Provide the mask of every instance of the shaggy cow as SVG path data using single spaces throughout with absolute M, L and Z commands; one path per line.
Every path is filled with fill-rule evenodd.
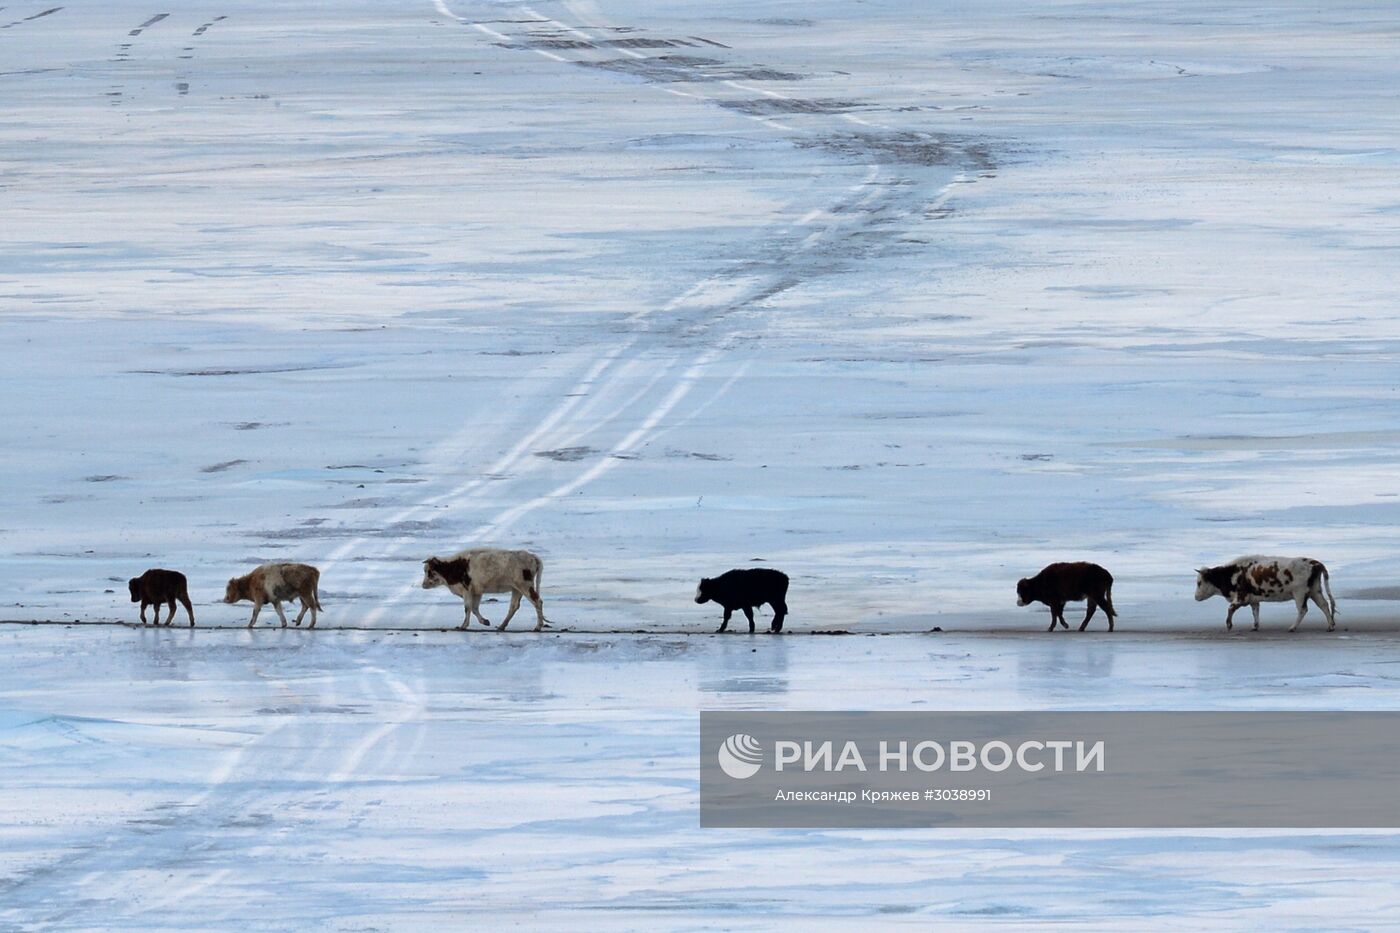
M 1052 617 L 1048 631 L 1055 631 L 1056 621 L 1065 628 L 1069 627 L 1064 618 L 1065 603 L 1087 600 L 1087 611 L 1078 631 L 1084 631 L 1097 608 L 1102 607 L 1108 619 L 1108 631 L 1113 632 L 1116 614 L 1111 601 L 1112 576 L 1107 570 L 1096 564 L 1085 562 L 1067 562 L 1049 564 L 1034 577 L 1021 579 L 1017 584 L 1018 606 L 1025 606 L 1036 600 L 1050 606 Z
M 1308 558 L 1292 558 L 1251 555 L 1238 558 L 1225 565 L 1197 569 L 1196 601 L 1203 601 L 1215 595 L 1225 596 L 1229 604 L 1226 620 L 1227 631 L 1232 629 L 1232 617 L 1239 608 L 1249 604 L 1253 615 L 1253 630 L 1259 630 L 1259 603 L 1295 601 L 1298 617 L 1288 631 L 1295 631 L 1307 612 L 1310 598 L 1321 610 L 1327 621 L 1327 632 L 1335 629 L 1336 604 L 1331 592 L 1329 572 L 1321 562 Z
M 788 609 L 785 600 L 789 584 L 787 575 L 777 570 L 764 568 L 732 569 L 716 578 L 702 578 L 697 588 L 695 602 L 700 605 L 712 600 L 724 608 L 723 621 L 717 633 L 726 632 L 734 609 L 740 609 L 748 620 L 750 634 L 756 630 L 753 609 L 767 602 L 775 613 L 769 632 L 780 633 Z
M 282 601 L 297 598 L 301 604 L 301 610 L 294 622 L 298 627 L 309 609 L 311 613 L 310 628 L 315 628 L 318 610 L 323 611 L 318 594 L 319 570 L 312 566 L 298 563 L 269 563 L 260 566 L 247 575 L 229 580 L 223 602 L 230 604 L 243 600 L 251 600 L 254 606 L 248 627 L 253 627 L 264 604 L 270 602 L 279 616 L 282 628 L 287 626 L 287 620 L 281 605 Z
M 166 569 L 154 568 L 146 570 L 140 577 L 129 579 L 131 602 L 140 604 L 140 618 L 142 625 L 146 624 L 145 612 L 148 605 L 154 605 L 154 625 L 160 625 L 159 614 L 162 604 L 168 607 L 167 627 L 171 624 L 175 615 L 177 600 L 183 605 L 187 613 L 190 627 L 194 626 L 192 606 L 188 595 L 187 580 L 184 574 Z
M 492 548 L 473 548 L 442 558 L 434 556 L 423 561 L 424 575 L 421 586 L 425 589 L 444 586 L 463 599 L 466 615 L 460 629 L 468 629 L 474 613 L 483 625 L 491 625 L 478 610 L 484 593 L 511 593 L 511 602 L 507 614 L 498 629 L 505 630 L 519 607 L 523 597 L 529 600 L 537 612 L 537 624 L 532 631 L 541 631 L 546 624 L 539 592 L 542 563 L 538 556 L 526 550 L 508 550 Z

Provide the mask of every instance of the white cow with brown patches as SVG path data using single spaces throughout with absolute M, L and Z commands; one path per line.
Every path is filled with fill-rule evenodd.
M 459 628 L 468 629 L 473 613 L 483 625 L 491 625 L 478 610 L 484 593 L 511 593 L 511 600 L 508 611 L 498 629 L 505 630 L 518 609 L 523 598 L 528 599 L 537 612 L 537 624 L 533 631 L 541 631 L 546 624 L 539 592 L 542 562 L 538 556 L 526 550 L 508 550 L 493 548 L 473 548 L 445 557 L 431 557 L 424 561 L 424 575 L 421 586 L 426 589 L 444 586 L 464 600 L 465 620 Z
M 1197 569 L 1196 601 L 1203 601 L 1215 595 L 1225 596 L 1229 604 L 1226 620 L 1227 631 L 1232 628 L 1232 617 L 1237 610 L 1246 605 L 1251 606 L 1256 632 L 1259 627 L 1259 606 L 1261 602 L 1295 601 L 1297 608 L 1297 618 L 1288 631 L 1295 631 L 1307 612 L 1309 599 L 1315 603 L 1327 619 L 1329 633 L 1335 628 L 1336 604 L 1331 592 L 1329 572 L 1321 562 L 1310 558 L 1295 558 L 1253 555 L 1240 557 L 1225 565 Z

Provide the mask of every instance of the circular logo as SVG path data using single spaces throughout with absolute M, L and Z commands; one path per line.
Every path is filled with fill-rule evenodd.
M 729 736 L 720 747 L 717 754 L 719 765 L 726 775 L 734 779 L 748 779 L 759 771 L 762 765 L 763 755 L 762 747 L 758 740 L 750 735 L 741 733 Z

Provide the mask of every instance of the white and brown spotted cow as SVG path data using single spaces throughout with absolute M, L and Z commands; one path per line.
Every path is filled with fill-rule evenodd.
M 483 593 L 512 593 L 509 609 L 499 628 L 504 631 L 519 607 L 522 597 L 529 599 L 537 613 L 537 624 L 533 631 L 541 631 L 546 624 L 539 592 L 542 563 L 539 557 L 527 550 L 506 550 L 494 548 L 472 548 L 443 558 L 431 557 L 423 562 L 424 574 L 421 586 L 425 589 L 444 586 L 463 599 L 466 613 L 461 629 L 469 628 L 472 615 L 476 615 L 483 625 L 491 625 L 478 610 Z
M 1308 558 L 1293 558 L 1252 555 L 1240 557 L 1225 565 L 1197 569 L 1196 601 L 1203 601 L 1215 595 L 1225 596 L 1229 604 L 1226 620 L 1227 631 L 1232 628 L 1232 617 L 1237 610 L 1246 605 L 1251 607 L 1254 620 L 1253 630 L 1259 630 L 1259 603 L 1294 601 L 1297 607 L 1297 618 L 1288 631 L 1295 631 L 1307 612 L 1309 599 L 1322 610 L 1328 624 L 1327 631 L 1335 629 L 1336 604 L 1331 592 L 1328 571 L 1320 561 Z

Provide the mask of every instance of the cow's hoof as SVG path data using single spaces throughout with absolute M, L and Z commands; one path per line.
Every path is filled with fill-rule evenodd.
M 480 621 L 482 625 L 489 628 L 493 624 L 483 618 Z
M 1332 632 L 1336 629 L 1334 623 L 1333 625 L 1329 625 L 1326 630 L 1328 632 Z
M 456 630 L 463 631 L 469 630 L 469 623 L 464 623 L 456 627 Z

